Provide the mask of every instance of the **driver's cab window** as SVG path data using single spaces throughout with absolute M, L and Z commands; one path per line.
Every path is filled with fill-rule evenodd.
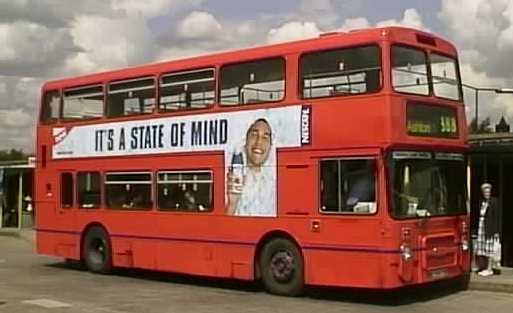
M 327 213 L 371 214 L 375 213 L 377 208 L 376 203 L 375 189 L 376 179 L 376 161 L 373 159 L 326 159 L 320 161 L 320 212 Z

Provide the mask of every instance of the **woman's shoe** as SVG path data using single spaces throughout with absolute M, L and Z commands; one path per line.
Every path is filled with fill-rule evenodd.
M 478 273 L 479 276 L 488 277 L 486 276 L 491 276 L 495 273 L 492 270 L 488 269 L 484 270 L 483 270 L 479 272 Z

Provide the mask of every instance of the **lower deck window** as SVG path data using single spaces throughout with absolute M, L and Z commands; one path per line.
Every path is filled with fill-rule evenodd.
M 212 173 L 209 171 L 187 171 L 183 172 L 177 171 L 163 171 L 158 173 L 158 206 L 160 210 L 172 210 L 195 211 L 210 211 L 212 208 Z
M 320 197 L 321 201 L 320 206 L 321 212 L 332 213 L 366 213 L 370 214 L 376 212 L 375 187 L 375 160 L 369 159 L 331 159 L 320 161 L 320 189 L 321 193 Z
M 120 172 L 112 173 L 106 173 L 105 184 L 106 207 L 114 209 L 150 209 L 152 206 L 152 197 L 151 192 L 152 184 L 151 173 L 147 172 Z
M 73 174 L 69 172 L 63 172 L 65 173 L 61 173 L 61 207 L 64 208 L 71 208 L 73 205 L 73 193 L 74 183 Z
M 77 175 L 77 193 L 78 203 L 80 208 L 96 208 L 100 206 L 101 202 L 101 181 L 99 172 L 79 172 Z

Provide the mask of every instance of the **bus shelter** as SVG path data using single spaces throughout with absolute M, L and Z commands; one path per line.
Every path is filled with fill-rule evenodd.
M 33 200 L 33 183 L 35 162 L 33 158 L 29 158 L 28 160 L 0 162 L 0 228 L 29 228 L 33 226 L 34 207 Z
M 487 182 L 492 184 L 492 196 L 497 198 L 502 208 L 502 266 L 513 267 L 513 228 L 511 224 L 513 220 L 513 133 L 504 132 L 502 133 L 476 134 L 470 136 L 469 141 L 471 145 L 470 159 L 471 173 L 471 186 L 470 190 L 471 210 L 475 228 L 477 221 L 477 216 L 479 209 L 479 202 L 481 195 L 480 187 L 482 183 Z

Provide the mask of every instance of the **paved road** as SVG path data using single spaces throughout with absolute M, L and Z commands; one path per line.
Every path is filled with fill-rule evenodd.
M 66 266 L 61 260 L 32 254 L 30 241 L 26 240 L 0 236 L 0 312 L 12 313 L 53 312 L 95 313 L 196 312 L 231 312 L 235 313 L 252 312 L 292 312 L 296 313 L 309 312 L 396 312 L 400 310 L 406 312 L 454 312 L 477 313 L 488 312 L 501 313 L 512 312 L 513 298 L 511 294 L 492 293 L 471 291 L 461 292 L 451 292 L 437 287 L 426 290 L 395 293 L 386 295 L 350 290 L 318 288 L 310 291 L 307 296 L 300 298 L 290 298 L 268 295 L 256 284 L 222 280 L 191 278 L 186 276 L 140 271 L 118 271 L 112 275 L 97 275 L 91 274 L 77 266 Z

